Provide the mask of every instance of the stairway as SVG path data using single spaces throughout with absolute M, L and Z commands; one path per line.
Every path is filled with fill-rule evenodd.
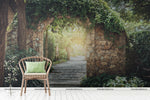
M 86 77 L 86 61 L 83 59 L 85 59 L 84 56 L 80 56 L 76 57 L 71 57 L 71 59 L 69 61 L 53 66 L 54 69 L 49 75 L 50 86 L 55 87 L 71 87 L 80 86 L 80 83 L 83 77 Z

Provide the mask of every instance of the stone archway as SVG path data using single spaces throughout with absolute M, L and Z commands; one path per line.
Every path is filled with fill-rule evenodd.
M 88 30 L 86 43 L 87 47 L 86 59 L 87 61 L 87 75 L 88 77 L 98 75 L 102 73 L 117 74 L 125 74 L 125 51 L 126 39 L 126 35 L 127 34 L 123 33 L 120 35 L 116 35 L 118 34 L 111 33 L 114 37 L 114 41 L 109 40 L 105 38 L 104 33 L 104 28 L 103 30 L 101 26 L 95 26 L 94 28 L 89 31 Z M 46 26 L 52 23 L 54 19 L 55 18 L 48 18 L 48 19 L 41 23 L 39 23 L 36 31 L 32 30 L 29 30 L 28 41 L 28 47 L 32 47 L 33 48 L 38 52 L 40 56 L 43 56 L 43 33 L 46 29 Z M 85 25 L 90 25 L 90 23 L 88 19 Z M 83 23 L 81 22 L 79 21 L 79 23 Z M 59 18 L 61 18 L 60 15 Z M 69 16 L 68 18 L 70 18 Z

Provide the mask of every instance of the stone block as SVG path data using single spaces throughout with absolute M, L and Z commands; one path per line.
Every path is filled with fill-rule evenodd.
M 100 45 L 105 45 L 106 43 L 106 41 L 99 41 Z
M 107 62 L 101 62 L 102 67 L 103 66 L 107 66 Z
M 104 73 L 105 71 L 101 69 L 100 68 L 99 73 Z
M 96 60 L 96 66 L 100 66 L 101 62 L 99 59 L 97 62 Z
M 112 43 L 110 42 L 106 42 L 105 46 L 104 47 L 105 50 L 111 49 L 112 45 Z
M 112 65 L 108 68 L 113 68 L 117 66 L 114 65 Z

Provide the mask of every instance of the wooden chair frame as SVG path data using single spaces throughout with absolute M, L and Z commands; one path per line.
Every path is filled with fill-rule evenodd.
M 47 83 L 49 95 L 50 97 L 50 93 L 49 78 L 48 79 L 49 72 L 50 70 L 52 65 L 52 61 L 50 59 L 43 57 L 32 56 L 30 57 L 22 58 L 19 62 L 19 66 L 22 73 L 22 77 L 21 90 L 21 94 L 20 94 L 22 97 L 23 87 L 25 82 L 25 86 L 24 93 L 26 93 L 27 81 L 30 80 L 43 80 L 44 82 L 45 93 L 47 93 L 46 83 Z M 29 61 L 33 62 L 38 61 L 45 61 L 46 62 L 45 66 L 45 70 L 47 70 L 46 73 L 25 73 L 26 69 L 26 66 L 25 61 Z

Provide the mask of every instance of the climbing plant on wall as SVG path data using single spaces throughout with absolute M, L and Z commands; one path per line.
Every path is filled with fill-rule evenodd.
M 110 9 L 105 1 L 101 0 L 29 0 L 26 7 L 26 17 L 28 22 L 28 26 L 31 28 L 36 29 L 36 26 L 39 22 L 44 20 L 49 17 L 54 17 L 55 19 L 53 25 L 57 30 L 59 24 L 60 28 L 61 27 L 65 26 L 68 21 L 72 22 L 71 18 L 72 19 L 74 18 L 78 18 L 83 22 L 84 22 L 88 19 L 90 20 L 91 24 L 90 26 L 93 27 L 96 25 L 102 25 L 106 34 L 108 34 L 111 32 L 118 34 L 122 33 L 124 30 L 124 28 L 123 21 L 120 19 L 119 14 Z M 63 19 L 62 20 L 58 22 L 59 19 Z

